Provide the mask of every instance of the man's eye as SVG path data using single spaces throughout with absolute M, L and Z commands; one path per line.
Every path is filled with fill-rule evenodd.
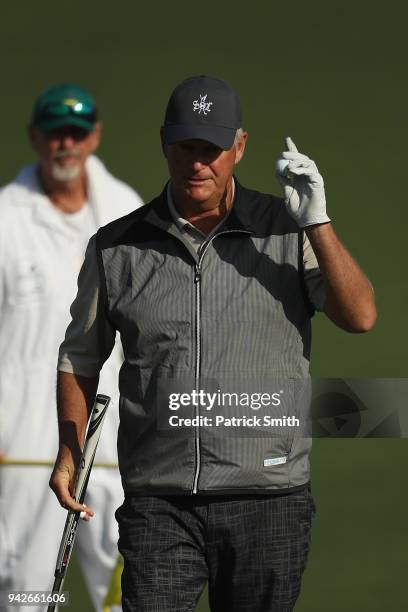
M 221 152 L 223 150 L 221 149 L 217 145 L 210 143 L 208 143 L 201 148 L 201 152 L 204 154 L 216 154 Z
M 206 152 L 208 154 L 217 154 L 217 153 L 221 152 L 221 149 L 218 147 L 214 145 L 214 146 L 207 147 Z
M 184 151 L 190 151 L 192 150 L 192 146 L 188 144 L 184 143 L 180 143 L 179 146 L 180 149 Z

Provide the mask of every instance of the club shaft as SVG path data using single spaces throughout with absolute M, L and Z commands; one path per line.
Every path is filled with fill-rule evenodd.
M 90 417 L 83 451 L 78 470 L 74 498 L 79 503 L 83 504 L 92 466 L 106 413 L 110 400 L 108 396 L 97 394 Z M 79 512 L 69 510 L 67 516 L 58 554 L 54 576 L 55 578 L 52 590 L 52 594 L 61 594 L 75 540 L 79 517 Z M 47 612 L 53 612 L 59 603 L 53 601 L 48 606 Z

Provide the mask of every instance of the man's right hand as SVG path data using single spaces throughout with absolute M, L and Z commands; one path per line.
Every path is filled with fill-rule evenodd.
M 94 515 L 92 509 L 83 504 L 79 504 L 72 495 L 74 490 L 75 476 L 75 470 L 74 466 L 67 463 L 60 462 L 57 460 L 50 478 L 49 485 L 55 494 L 60 504 L 63 508 L 81 513 L 81 518 L 86 521 L 89 521 Z

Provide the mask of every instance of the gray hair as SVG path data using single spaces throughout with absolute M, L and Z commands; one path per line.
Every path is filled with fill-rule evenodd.
M 233 145 L 235 146 L 239 144 L 243 137 L 244 132 L 243 128 L 238 128 L 236 132 L 234 141 Z

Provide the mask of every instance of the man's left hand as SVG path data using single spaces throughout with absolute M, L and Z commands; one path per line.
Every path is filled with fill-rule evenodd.
M 326 212 L 326 202 L 323 179 L 318 170 L 314 161 L 299 152 L 291 138 L 287 137 L 285 141 L 287 150 L 283 152 L 277 163 L 276 176 L 283 189 L 285 203 L 290 214 L 301 228 L 312 225 L 331 222 Z M 289 163 L 282 173 L 285 159 Z

